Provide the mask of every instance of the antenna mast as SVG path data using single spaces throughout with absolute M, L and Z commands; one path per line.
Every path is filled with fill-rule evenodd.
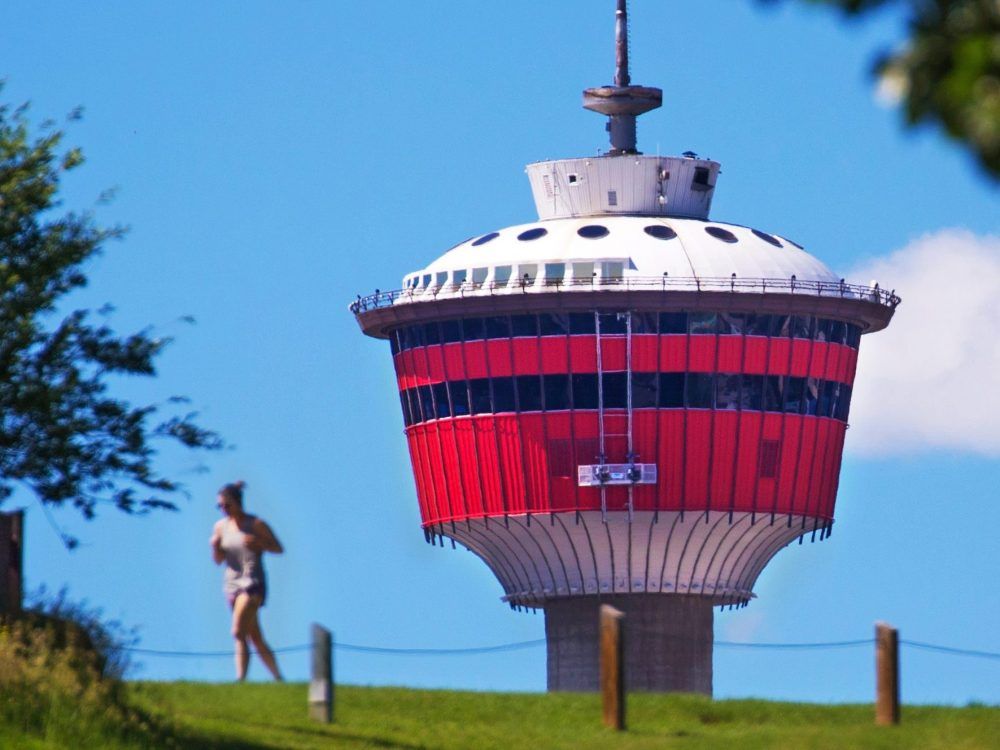
M 610 135 L 611 147 L 609 155 L 637 154 L 636 141 L 636 116 L 662 106 L 662 91 L 657 88 L 631 85 L 629 70 L 628 45 L 627 0 L 617 0 L 615 31 L 615 53 L 616 65 L 614 85 L 586 89 L 583 93 L 583 108 L 609 116 L 607 128 Z

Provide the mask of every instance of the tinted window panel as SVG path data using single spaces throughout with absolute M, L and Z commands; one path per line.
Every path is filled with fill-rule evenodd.
M 655 408 L 657 405 L 657 384 L 658 378 L 656 373 L 644 373 L 632 373 L 632 398 L 633 408 Z
M 431 345 L 440 343 L 440 331 L 438 322 L 426 323 L 423 328 L 424 332 L 424 345 Z
M 742 375 L 741 408 L 747 410 L 761 410 L 763 405 L 763 398 L 764 376 L 756 375 Z
M 499 236 L 499 232 L 492 232 L 480 237 L 471 243 L 473 247 L 474 246 L 479 246 L 491 241 Z
M 718 316 L 718 322 L 719 326 L 718 330 L 720 334 L 729 335 L 741 335 L 745 327 L 745 315 L 738 313 L 723 313 Z
M 846 341 L 847 345 L 855 349 L 859 348 L 861 335 L 861 329 L 859 326 L 851 324 L 847 324 L 847 330 Z
M 539 331 L 541 336 L 558 335 L 566 335 L 569 331 L 569 316 L 566 314 L 557 314 L 543 314 L 539 315 Z
M 721 240 L 728 243 L 734 243 L 738 241 L 737 237 L 731 232 L 720 227 L 708 226 L 704 228 L 706 232 L 717 239 Z M 697 170 L 702 168 L 696 168 L 696 172 L 695 183 L 698 183 Z M 705 181 L 700 184 L 707 184 L 707 176 Z
M 566 267 L 565 263 L 544 263 L 544 279 L 547 284 L 558 284 L 562 283 L 565 277 Z
M 801 413 L 809 415 L 816 415 L 819 404 L 820 394 L 822 384 L 821 381 L 815 378 L 806 378 L 804 385 L 802 411 Z
M 447 387 L 447 383 L 436 383 L 432 387 L 436 418 L 441 419 L 450 417 L 450 411 Z
M 412 416 L 411 416 L 407 391 L 401 391 L 400 395 L 404 424 L 404 426 L 408 427 L 413 424 Z
M 577 232 L 579 236 L 590 239 L 596 239 L 601 238 L 609 234 L 609 230 L 605 227 L 601 225 L 587 225 L 578 229 Z
M 822 342 L 826 342 L 830 341 L 831 333 L 831 328 L 833 324 L 833 321 L 826 319 L 817 319 L 816 323 L 815 340 Z
M 661 373 L 659 377 L 659 408 L 681 408 L 684 404 L 684 373 Z
M 494 412 L 515 412 L 514 380 L 510 378 L 496 378 L 492 380 L 492 388 Z
M 462 339 L 462 329 L 461 322 L 457 320 L 441 321 L 441 337 L 442 343 L 449 343 L 460 342 Z
M 790 334 L 790 316 L 782 315 L 771 315 L 771 324 L 769 328 L 769 335 L 776 337 L 788 337 Z
M 713 375 L 709 373 L 688 373 L 686 377 L 685 393 L 686 399 L 686 406 L 690 408 L 713 408 L 714 392 Z
M 425 385 L 417 387 L 417 391 L 419 402 L 421 417 L 421 421 L 426 421 L 435 418 L 430 386 Z
M 718 325 L 716 313 L 706 313 L 698 312 L 696 313 L 691 313 L 689 317 L 689 332 L 692 334 L 715 334 Z
M 659 317 L 660 334 L 687 334 L 687 314 L 682 312 L 678 313 L 661 313 Z
M 470 404 L 472 414 L 477 414 L 490 413 L 492 409 L 490 395 L 489 380 L 485 378 L 480 379 L 474 379 L 469 381 Z
M 846 343 L 846 337 L 847 327 L 845 323 L 841 321 L 831 321 L 830 334 L 829 340 L 834 343 L 841 344 Z
M 593 313 L 571 313 L 569 317 L 570 333 L 575 335 L 590 334 L 595 334 L 595 317 Z
M 453 416 L 465 416 L 470 414 L 469 396 L 465 380 L 450 381 L 449 388 Z
M 782 412 L 784 403 L 784 391 L 785 379 L 781 376 L 766 376 L 764 384 L 765 385 L 764 398 L 764 410 L 774 412 Z
M 508 316 L 502 316 L 498 317 L 490 317 L 485 319 L 486 337 L 491 339 L 502 338 L 508 338 L 510 335 L 510 322 Z
M 517 389 L 519 411 L 541 411 L 542 407 L 541 384 L 540 377 L 536 375 L 531 375 L 527 376 L 519 376 L 515 378 Z
M 664 225 L 651 225 L 644 227 L 644 231 L 649 235 L 660 240 L 667 240 L 675 238 L 677 235 L 673 229 Z
M 570 398 L 569 377 L 566 375 L 542 375 L 544 394 L 544 408 L 549 411 L 565 410 L 570 408 Z
M 777 247 L 782 247 L 781 243 L 777 239 L 771 235 L 756 229 L 751 229 L 752 233 L 770 244 Z
M 626 373 L 622 372 L 613 372 L 609 373 L 603 373 L 602 379 L 604 408 L 609 409 L 623 409 L 627 407 L 627 390 Z
M 578 409 L 596 409 L 598 406 L 598 399 L 597 378 L 596 374 L 574 374 L 572 377 L 572 386 L 573 408 Z
M 403 350 L 407 350 L 412 347 L 411 336 L 411 327 L 405 327 L 398 330 L 400 349 Z
M 824 381 L 822 385 L 821 393 L 817 410 L 817 416 L 826 417 L 832 417 L 835 412 L 835 407 L 840 385 L 839 383 L 832 381 Z
M 537 317 L 533 315 L 516 315 L 511 317 L 511 325 L 512 335 L 516 337 L 538 336 Z
M 530 241 L 535 240 L 547 234 L 547 230 L 545 228 L 537 227 L 525 231 L 521 233 L 516 238 L 521 241 Z
M 813 337 L 813 332 L 814 318 L 811 316 L 793 316 L 792 321 L 792 336 L 795 338 L 809 339 Z
M 767 315 L 747 314 L 745 329 L 747 335 L 765 336 L 769 336 L 772 324 L 772 316 Z
M 425 325 L 418 325 L 411 328 L 411 343 L 413 347 L 422 347 L 426 346 Z
M 463 321 L 463 336 L 466 341 L 473 341 L 483 339 L 485 334 L 485 327 L 483 319 L 479 318 L 470 318 Z
M 784 411 L 787 413 L 801 413 L 803 397 L 805 386 L 805 379 L 801 377 L 790 377 L 786 378 L 784 394 Z
M 656 334 L 658 330 L 657 314 L 653 313 L 632 313 L 632 332 L 635 334 Z
M 389 339 L 391 351 L 392 355 L 394 356 L 400 352 L 399 343 L 399 331 L 391 331 L 389 334 Z
M 846 422 L 849 416 L 849 411 L 852 392 L 851 386 L 846 385 L 842 385 L 840 391 L 836 406 L 836 418 Z
M 627 331 L 627 313 L 613 312 L 601 312 L 599 315 L 600 330 L 602 335 L 624 335 Z
M 717 409 L 730 409 L 735 410 L 739 408 L 741 404 L 741 395 L 742 375 L 736 374 L 718 374 L 716 377 L 716 399 L 715 403 Z

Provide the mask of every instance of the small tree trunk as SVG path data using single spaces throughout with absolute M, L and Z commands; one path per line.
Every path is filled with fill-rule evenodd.
M 23 583 L 22 579 L 24 514 L 22 510 L 8 514 L 0 514 L 0 616 L 16 616 L 22 611 L 23 601 Z

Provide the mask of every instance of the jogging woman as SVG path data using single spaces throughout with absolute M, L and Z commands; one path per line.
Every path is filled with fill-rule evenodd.
M 274 654 L 263 637 L 258 619 L 258 610 L 265 604 L 267 589 L 262 557 L 263 553 L 282 554 L 283 547 L 268 525 L 261 519 L 245 512 L 243 508 L 243 489 L 246 483 L 240 481 L 222 486 L 217 497 L 217 506 L 226 516 L 215 523 L 210 541 L 213 559 L 216 564 L 224 564 L 223 590 L 232 612 L 232 634 L 235 640 L 235 663 L 237 680 L 245 680 L 250 654 L 247 645 L 248 639 L 264 664 L 277 681 L 282 679 Z

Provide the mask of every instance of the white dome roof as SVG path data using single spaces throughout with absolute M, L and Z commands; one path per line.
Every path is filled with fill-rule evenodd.
M 444 272 L 467 271 L 470 279 L 475 269 L 537 264 L 540 276 L 546 263 L 625 261 L 624 277 L 658 278 L 667 273 L 670 278 L 729 279 L 734 273 L 738 279 L 778 279 L 835 283 L 841 280 L 821 262 L 789 240 L 737 225 L 692 219 L 624 216 L 597 216 L 551 220 L 509 227 L 498 231 L 493 239 L 473 238 L 456 246 L 421 270 L 407 275 L 404 285 L 413 280 L 423 287 L 420 277 Z M 580 228 L 597 225 L 608 230 L 603 236 L 592 239 L 579 235 Z M 519 240 L 517 236 L 532 229 L 545 229 L 544 235 L 531 240 Z M 662 227 L 659 232 L 671 239 L 661 239 L 646 232 L 646 227 Z M 515 268 L 512 275 L 516 279 L 523 275 Z

